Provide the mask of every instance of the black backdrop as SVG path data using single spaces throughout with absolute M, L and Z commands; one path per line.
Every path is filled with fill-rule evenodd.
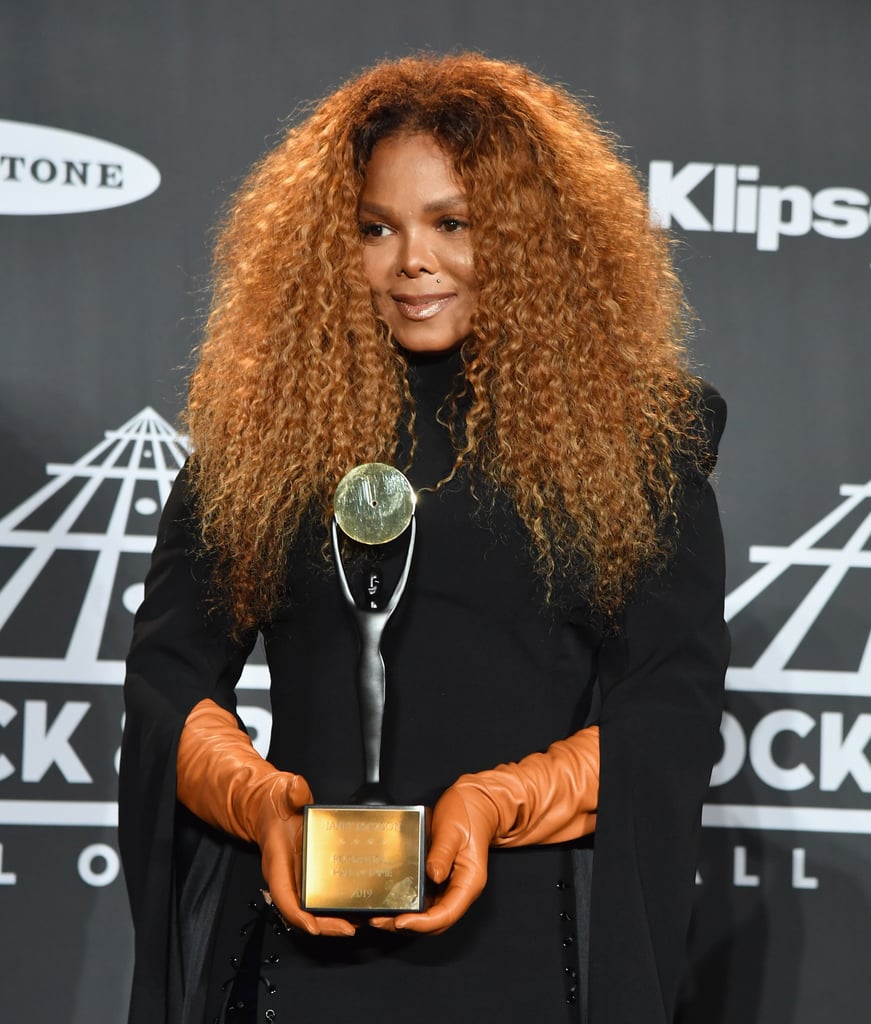
M 121 725 L 121 664 L 161 498 L 184 450 L 170 426 L 180 406 L 186 364 L 207 301 L 208 232 L 225 197 L 295 109 L 381 56 L 465 47 L 517 60 L 585 95 L 626 143 L 628 155 L 651 182 L 651 205 L 680 237 L 679 265 L 700 320 L 694 351 L 701 370 L 730 400 L 730 418 L 718 480 L 729 556 L 729 611 L 735 642 L 722 760 L 714 771 L 698 878 L 692 978 L 683 1020 L 690 1023 L 865 1021 L 871 993 L 867 968 L 871 888 L 866 868 L 871 821 L 869 589 L 871 562 L 871 446 L 867 440 L 870 147 L 867 131 L 871 6 L 858 0 L 625 1 L 619 5 L 551 0 L 443 0 L 436 11 L 372 0 L 367 4 L 161 0 L 137 6 L 92 0 L 22 3 L 0 3 L 0 345 L 0 905 L 3 1020 L 122 1021 L 130 966 L 130 937 L 114 827 L 115 760 Z M 262 668 L 253 665 L 244 679 L 251 722 L 265 728 Z

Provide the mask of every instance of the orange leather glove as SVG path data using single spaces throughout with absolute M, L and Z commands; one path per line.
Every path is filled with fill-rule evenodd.
M 447 886 L 425 913 L 400 915 L 395 918 L 373 918 L 369 923 L 386 930 L 403 930 L 439 934 L 455 923 L 478 897 L 486 885 L 489 846 L 506 847 L 560 842 L 580 837 L 595 830 L 599 769 L 599 729 L 594 725 L 551 745 L 545 753 L 534 753 L 516 763 L 501 765 L 491 770 L 461 776 L 441 797 L 433 812 L 431 845 L 427 860 L 427 875 L 438 884 L 448 880 Z
M 271 899 L 290 926 L 300 928 L 312 934 L 353 935 L 356 927 L 344 919 L 317 917 L 304 911 L 299 902 L 299 874 L 302 832 L 302 807 L 314 800 L 304 777 L 278 770 L 255 751 L 247 734 L 239 726 L 234 716 L 211 700 L 206 698 L 193 708 L 183 726 L 177 754 L 177 798 L 203 821 L 260 846 L 263 876 L 269 887 Z

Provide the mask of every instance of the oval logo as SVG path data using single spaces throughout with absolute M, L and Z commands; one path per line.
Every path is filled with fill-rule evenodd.
M 159 187 L 161 178 L 157 167 L 145 158 L 130 150 L 110 142 L 71 131 L 34 124 L 0 119 L 0 215 L 49 215 L 87 212 L 129 204 L 147 197 Z

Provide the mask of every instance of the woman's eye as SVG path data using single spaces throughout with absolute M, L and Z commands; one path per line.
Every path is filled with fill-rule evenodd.
M 468 222 L 459 218 L 453 217 L 443 218 L 441 222 L 442 229 L 447 232 L 455 232 L 463 229 L 469 226 Z
M 360 225 L 360 229 L 361 235 L 365 238 L 381 238 L 388 234 L 389 230 L 384 224 L 376 223 L 365 223 Z

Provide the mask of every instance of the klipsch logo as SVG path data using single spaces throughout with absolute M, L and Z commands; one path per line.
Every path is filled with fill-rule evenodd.
M 871 226 L 869 211 L 871 200 L 867 192 L 851 187 L 827 187 L 813 193 L 805 186 L 794 184 L 783 186 L 760 184 L 760 166 L 690 162 L 677 169 L 672 161 L 653 160 L 649 169 L 649 200 L 652 222 L 666 228 L 676 226 L 688 231 L 755 234 L 757 250 L 778 251 L 783 236 L 802 236 L 813 232 L 831 239 L 852 239 L 864 235 Z
M 157 189 L 161 180 L 159 171 L 149 160 L 117 144 L 74 132 L 35 124 L 0 120 L 0 215 L 36 215 L 78 213 L 125 205 L 145 198 Z

